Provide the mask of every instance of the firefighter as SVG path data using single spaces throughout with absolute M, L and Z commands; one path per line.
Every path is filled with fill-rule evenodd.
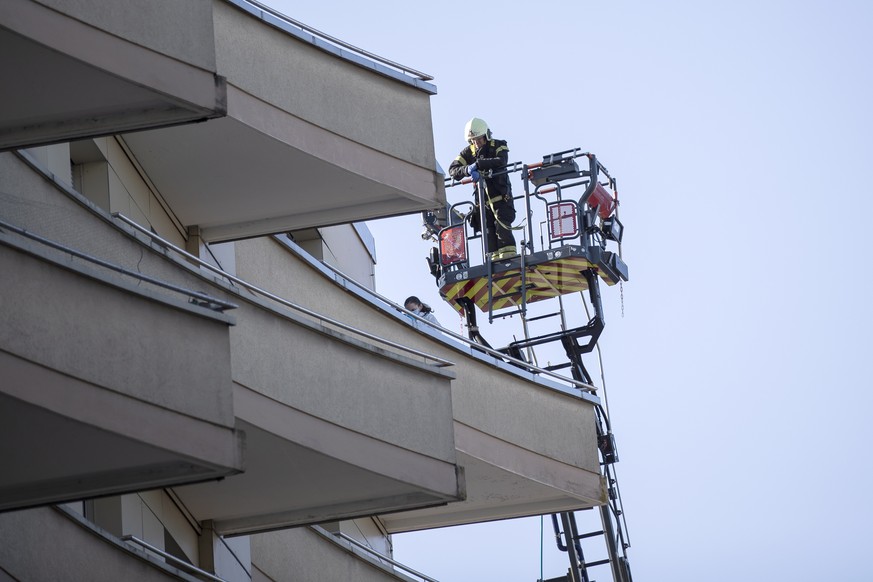
M 448 171 L 452 178 L 459 181 L 468 176 L 472 178 L 475 186 L 474 195 L 476 202 L 473 212 L 468 216 L 475 231 L 479 232 L 480 226 L 479 189 L 481 174 L 490 170 L 497 171 L 507 165 L 509 148 L 506 141 L 492 138 L 490 129 L 484 120 L 474 117 L 465 125 L 464 136 L 468 144 L 450 164 Z M 484 177 L 485 191 L 483 198 L 485 207 L 485 228 L 486 252 L 491 254 L 492 261 L 516 256 L 516 246 L 511 227 L 516 215 L 508 173 L 498 175 Z

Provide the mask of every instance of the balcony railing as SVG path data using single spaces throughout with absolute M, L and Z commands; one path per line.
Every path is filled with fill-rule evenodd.
M 237 305 L 195 290 L 187 289 L 149 276 L 101 259 L 45 238 L 6 222 L 0 219 L 0 227 L 37 242 L 43 245 L 76 257 L 85 261 L 153 285 L 187 296 L 192 304 L 219 312 L 237 308 Z

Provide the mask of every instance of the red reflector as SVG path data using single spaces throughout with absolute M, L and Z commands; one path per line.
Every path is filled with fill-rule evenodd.
M 456 226 L 442 230 L 439 235 L 440 243 L 440 259 L 442 265 L 449 265 L 467 260 L 466 241 L 464 230 L 464 225 L 461 224 Z
M 550 204 L 547 209 L 549 220 L 549 232 L 551 241 L 566 238 L 572 238 L 579 235 L 578 218 L 577 207 L 575 202 L 560 202 Z
M 612 213 L 615 207 L 615 201 L 610 192 L 605 189 L 602 185 L 598 183 L 589 198 L 587 202 L 592 208 L 597 207 L 599 216 L 603 219 L 608 218 Z

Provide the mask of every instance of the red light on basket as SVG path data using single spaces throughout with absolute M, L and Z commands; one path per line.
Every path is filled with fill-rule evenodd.
M 588 205 L 593 208 L 596 207 L 599 215 L 602 219 L 606 219 L 613 213 L 616 204 L 612 194 L 599 183 L 598 183 L 588 199 Z
M 443 229 L 439 235 L 440 259 L 442 265 L 446 266 L 467 260 L 466 240 L 464 230 L 464 225 L 460 224 L 453 227 Z
M 579 230 L 577 206 L 575 202 L 568 201 L 549 204 L 547 208 L 549 224 L 549 235 L 551 241 L 567 238 L 573 238 L 579 236 Z

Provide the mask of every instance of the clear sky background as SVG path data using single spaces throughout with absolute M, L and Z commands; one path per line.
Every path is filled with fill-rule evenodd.
M 364 49 L 433 75 L 439 93 L 432 98 L 435 149 L 444 169 L 461 149 L 463 124 L 473 115 L 486 119 L 497 137 L 509 140 L 511 161 L 536 162 L 546 154 L 575 147 L 594 152 L 618 180 L 630 281 L 620 289 L 603 287 L 607 326 L 601 341 L 611 418 L 619 449 L 618 473 L 632 547 L 627 551 L 636 581 L 873 581 L 873 468 L 871 464 L 873 394 L 870 223 L 873 199 L 869 177 L 873 149 L 873 2 L 837 0 L 703 2 L 682 0 L 540 3 L 299 2 L 270 0 L 270 4 L 289 16 Z M 395 558 L 443 582 L 479 580 L 532 582 L 541 576 L 540 518 L 525 519 L 395 536 Z M 423 259 L 431 246 L 421 240 L 418 215 L 369 223 L 377 242 L 377 291 L 398 301 L 413 293 L 431 304 L 446 327 L 459 330 L 454 313 L 440 298 Z M 556 550 L 548 520 L 541 553 L 545 579 L 566 574 L 567 558 Z M 470 197 L 455 187 L 448 192 L 450 203 Z M 512 339 L 483 332 L 498 346 Z

